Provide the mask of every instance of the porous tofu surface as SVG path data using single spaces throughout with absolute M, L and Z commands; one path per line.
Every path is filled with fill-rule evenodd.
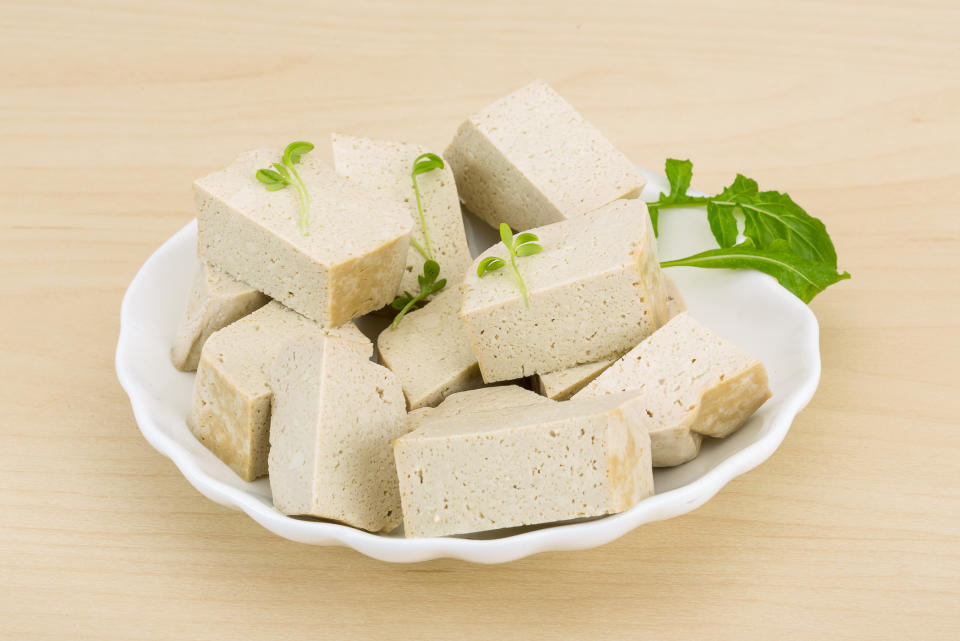
M 464 279 L 460 316 L 465 325 L 484 379 L 487 383 L 549 372 L 620 355 L 641 341 L 666 321 L 666 303 L 654 236 L 645 204 L 638 200 L 620 200 L 582 216 L 535 229 L 543 249 L 541 253 L 517 259 L 517 265 L 529 292 L 529 308 L 525 307 L 522 296 L 507 267 L 478 278 L 475 265 L 490 255 L 509 261 L 509 254 L 502 243 L 498 243 L 480 255 Z
M 620 198 L 638 196 L 646 182 L 635 165 L 600 132 L 544 81 L 538 80 L 496 101 L 464 122 L 444 154 L 453 168 L 460 196 L 468 209 L 493 227 L 504 221 L 516 230 L 526 230 L 580 215 Z
M 420 145 L 371 139 L 334 133 L 332 139 L 335 168 L 338 173 L 389 201 L 398 203 L 408 212 L 414 225 L 411 237 L 426 249 L 427 245 L 421 225 L 411 173 L 415 159 L 429 150 Z M 446 162 L 444 168 L 432 170 L 417 177 L 425 223 L 430 236 L 430 248 L 441 269 L 441 277 L 446 278 L 448 288 L 459 283 L 472 260 L 466 240 L 462 214 L 453 173 Z M 417 275 L 421 274 L 425 259 L 411 243 L 408 249 L 404 274 L 397 292 L 418 292 Z
M 612 513 L 625 510 L 653 492 L 649 439 L 640 419 L 624 407 L 625 397 L 595 399 L 585 402 L 555 402 L 542 398 L 522 406 L 470 410 L 462 405 L 458 412 L 444 412 L 442 406 L 418 422 L 415 430 L 397 440 L 394 447 L 402 499 L 406 536 L 436 536 L 480 531 Z
M 534 385 L 539 393 L 554 400 L 567 400 L 602 373 L 613 363 L 616 359 L 605 359 L 543 374 L 539 374 L 534 377 Z M 667 276 L 662 276 L 666 294 L 667 317 L 671 318 L 686 310 L 686 304 L 675 282 Z
M 175 367 L 183 371 L 195 371 L 199 362 L 202 347 L 210 335 L 265 305 L 270 299 L 259 291 L 237 280 L 206 263 L 200 263 L 197 268 L 185 311 L 171 350 L 171 360 Z
M 371 531 L 390 531 L 401 523 L 399 490 L 392 452 L 393 441 L 407 432 L 406 408 L 399 382 L 389 370 L 363 357 L 343 342 L 326 338 L 307 337 L 287 344 L 272 368 L 270 385 L 274 395 L 270 436 L 269 473 L 274 505 L 284 514 L 305 515 L 330 519 Z
M 622 357 L 572 398 L 576 400 L 631 391 L 638 393 L 633 402 L 648 416 L 655 466 L 676 465 L 697 456 L 700 438 L 688 436 L 687 432 L 716 437 L 724 437 L 739 428 L 770 396 L 766 373 L 762 363 L 699 324 L 687 313 L 681 313 Z
M 607 369 L 615 361 L 611 359 L 605 359 L 543 374 L 539 374 L 534 377 L 534 386 L 540 394 L 551 399 L 560 401 L 567 400 Z
M 369 359 L 373 352 L 372 343 L 351 323 L 328 330 L 273 300 L 258 310 L 212 335 L 203 347 L 195 381 L 188 426 L 201 442 L 245 480 L 252 480 L 267 473 L 271 395 L 268 380 L 273 361 L 284 344 L 300 337 L 334 337 L 363 358 Z
M 388 328 L 381 332 L 377 341 L 381 362 L 395 373 L 401 380 L 410 410 L 435 405 L 453 393 L 480 387 L 483 383 L 467 332 L 458 317 L 460 293 L 457 287 L 448 286 L 423 307 L 407 314 L 396 328 Z
M 438 419 L 451 417 L 495 407 L 501 409 L 546 403 L 552 402 L 536 393 L 513 384 L 492 386 L 451 394 L 435 407 L 423 407 L 408 414 L 409 430 L 414 430 L 422 420 L 427 418 Z
M 405 207 L 351 182 L 308 153 L 297 166 L 309 196 L 309 234 L 302 235 L 298 223 L 300 208 L 297 191 L 292 187 L 270 192 L 256 178 L 256 171 L 282 159 L 280 149 L 262 149 L 244 153 L 228 166 L 193 183 L 198 212 L 198 251 L 201 258 L 324 326 L 333 327 L 392 302 L 406 264 L 409 235 L 413 224 Z

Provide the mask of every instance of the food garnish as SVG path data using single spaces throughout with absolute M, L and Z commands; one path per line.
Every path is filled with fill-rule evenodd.
M 391 328 L 396 328 L 407 312 L 414 308 L 428 296 L 442 290 L 446 284 L 446 279 L 437 279 L 441 269 L 435 260 L 427 260 L 424 264 L 422 274 L 417 277 L 420 288 L 420 292 L 415 296 L 406 290 L 403 296 L 396 297 L 391 306 L 399 312 L 391 324 Z
M 289 144 L 284 150 L 281 163 L 272 163 L 273 169 L 259 169 L 256 173 L 257 180 L 263 184 L 268 191 L 277 191 L 293 185 L 298 194 L 300 206 L 299 225 L 301 234 L 305 236 L 309 235 L 309 197 L 304 184 L 295 167 L 299 162 L 302 156 L 314 149 L 314 144 L 303 141 L 296 141 Z
M 529 302 L 527 289 L 517 267 L 516 258 L 533 255 L 542 251 L 538 236 L 529 232 L 524 232 L 514 237 L 511 228 L 505 223 L 500 223 L 499 227 L 501 240 L 510 254 L 509 268 L 523 297 L 525 305 L 529 310 Z M 503 259 L 495 256 L 489 256 L 480 262 L 477 269 L 477 276 L 482 277 L 486 274 L 500 269 L 507 264 Z
M 850 276 L 848 272 L 838 273 L 835 249 L 822 221 L 810 215 L 787 194 L 775 191 L 760 191 L 757 182 L 740 174 L 719 195 L 704 197 L 687 195 L 692 176 L 692 163 L 688 160 L 666 159 L 666 174 L 670 184 L 670 191 L 648 205 L 654 230 L 658 234 L 659 213 L 665 208 L 705 206 L 711 231 L 720 247 L 683 258 L 662 262 L 661 267 L 686 266 L 710 268 L 752 268 L 775 277 L 783 287 L 807 303 L 827 287 Z M 738 243 L 739 218 L 743 219 L 743 242 Z

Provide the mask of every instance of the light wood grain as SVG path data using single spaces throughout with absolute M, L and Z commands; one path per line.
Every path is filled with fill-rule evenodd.
M 546 2 L 207 3 L 55 2 L 25 0 L 0 4 L 0 416 L 0 637 L 12 639 L 555 639 L 955 639 L 960 637 L 960 227 L 960 6 L 955 2 Z M 407 566 L 386 565 L 343 549 L 306 547 L 274 537 L 245 516 L 208 502 L 141 438 L 112 368 L 122 292 L 148 254 L 193 216 L 189 182 L 248 148 L 300 138 L 323 141 L 331 130 L 425 142 L 441 149 L 465 115 L 536 77 L 546 78 L 639 164 L 656 170 L 667 155 L 694 159 L 696 188 L 715 190 L 739 171 L 789 193 L 827 223 L 851 280 L 834 287 L 812 303 L 822 325 L 823 378 L 820 389 L 775 456 L 690 515 L 642 528 L 603 548 L 577 553 L 552 553 L 493 568 L 443 561 Z

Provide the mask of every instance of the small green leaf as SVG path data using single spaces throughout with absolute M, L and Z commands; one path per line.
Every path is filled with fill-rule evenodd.
M 296 141 L 289 144 L 285 149 L 283 153 L 283 164 L 290 165 L 298 164 L 303 155 L 313 150 L 314 146 L 312 143 L 304 141 Z
M 288 170 L 286 166 L 280 163 L 272 163 L 272 165 L 281 176 L 289 180 L 290 175 Z
M 754 180 L 744 176 L 738 173 L 733 183 L 724 189 L 716 198 L 724 200 L 734 200 L 738 198 L 748 197 L 758 193 L 758 183 Z
M 444 289 L 446 285 L 447 281 L 445 278 L 437 281 L 428 287 L 428 294 L 432 294 L 440 291 Z
M 777 239 L 765 248 L 758 248 L 750 238 L 736 246 L 705 251 L 685 258 L 662 262 L 660 267 L 686 266 L 712 268 L 728 268 L 735 269 L 748 268 L 761 271 L 775 277 L 781 285 L 806 303 L 827 287 L 841 280 L 850 278 L 849 273 L 838 273 L 836 268 L 798 256 L 784 239 Z
M 764 191 L 748 196 L 732 198 L 743 212 L 745 219 L 744 235 L 754 241 L 757 246 L 762 248 L 769 247 L 775 240 L 784 239 L 795 253 L 809 260 L 820 261 L 835 268 L 837 264 L 837 258 L 834 246 L 822 221 L 810 215 L 792 200 L 788 194 L 772 191 Z
M 258 181 L 266 185 L 279 184 L 282 186 L 286 186 L 287 180 L 277 172 L 269 169 L 261 169 L 256 172 L 256 177 Z
M 736 217 L 734 212 L 738 207 L 731 207 L 721 206 L 714 202 L 707 203 L 707 218 L 712 232 L 720 247 L 730 247 L 736 244 L 738 233 L 738 227 Z
M 518 246 L 528 242 L 532 242 L 539 241 L 538 236 L 532 233 L 528 232 L 524 232 L 517 235 L 514 241 L 514 246 L 518 247 Z
M 519 246 L 516 250 L 516 256 L 521 257 L 529 256 L 542 252 L 542 247 L 538 244 L 532 242 Z
M 423 274 L 428 283 L 433 283 L 437 278 L 440 272 L 439 264 L 433 260 L 428 260 L 424 262 L 423 270 Z
M 405 291 L 405 296 L 397 296 L 391 304 L 392 308 L 399 311 L 411 301 L 413 297 L 409 292 Z
M 440 269 L 436 261 L 429 260 L 424 263 L 423 273 L 417 276 L 420 289 L 419 295 L 414 296 L 405 290 L 405 296 L 395 298 L 391 306 L 399 312 L 391 324 L 391 328 L 396 328 L 408 312 L 414 309 L 428 296 L 443 289 L 447 283 L 446 279 L 436 280 Z
M 647 204 L 652 226 L 655 236 L 659 235 L 658 225 L 660 209 L 664 207 L 677 207 L 707 204 L 708 198 L 690 196 L 687 194 L 692 178 L 692 162 L 688 160 L 680 160 L 668 158 L 665 163 L 665 171 L 670 186 L 668 192 L 660 195 L 658 200 Z
M 486 273 L 495 271 L 501 268 L 506 264 L 504 260 L 495 256 L 490 256 L 483 259 L 479 264 L 477 270 L 477 275 L 482 278 Z
M 511 229 L 507 223 L 501 222 L 499 226 L 499 231 L 501 239 L 504 244 L 508 249 L 512 251 L 513 247 L 513 234 Z
M 411 176 L 417 176 L 426 173 L 435 169 L 443 169 L 445 165 L 441 157 L 430 152 L 419 155 L 414 161 Z
M 665 172 L 670 184 L 670 191 L 667 196 L 666 200 L 670 202 L 675 202 L 685 197 L 691 183 L 692 177 L 692 163 L 689 159 L 683 160 L 668 158 L 665 163 Z
M 298 222 L 301 234 L 305 236 L 309 234 L 309 195 L 303 182 L 294 165 L 299 161 L 301 156 L 314 148 L 310 142 L 294 142 L 289 144 L 283 152 L 282 163 L 271 163 L 274 169 L 261 169 L 256 172 L 256 177 L 259 182 L 263 183 L 268 191 L 279 191 L 290 185 L 295 188 L 299 202 L 299 218 Z

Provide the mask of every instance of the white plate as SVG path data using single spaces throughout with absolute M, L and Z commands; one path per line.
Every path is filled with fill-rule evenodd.
M 724 440 L 705 439 L 699 458 L 675 468 L 655 470 L 656 494 L 623 513 L 598 519 L 529 528 L 517 528 L 466 537 L 407 539 L 398 536 L 373 534 L 335 523 L 297 519 L 282 515 L 272 507 L 268 479 L 245 483 L 195 439 L 185 424 L 194 375 L 177 371 L 170 363 L 169 352 L 195 267 L 196 221 L 181 229 L 149 258 L 132 282 L 123 300 L 116 364 L 119 380 L 131 399 L 135 417 L 146 440 L 175 463 L 190 483 L 207 497 L 226 506 L 243 510 L 261 525 L 284 538 L 316 545 L 344 545 L 382 561 L 411 562 L 449 556 L 482 563 L 501 563 L 544 551 L 585 549 L 606 543 L 643 524 L 684 514 L 703 504 L 732 479 L 765 461 L 781 443 L 793 419 L 814 395 L 820 373 L 817 321 L 809 308 L 767 276 L 757 272 L 672 268 L 668 272 L 678 284 L 694 318 L 758 358 L 766 365 L 773 397 L 737 432 Z M 660 226 L 660 257 L 667 260 L 715 246 L 702 210 L 675 209 L 662 214 Z M 468 217 L 468 235 L 475 253 L 494 242 L 495 232 Z M 667 185 L 663 177 L 644 172 L 650 182 L 642 195 L 650 201 Z

